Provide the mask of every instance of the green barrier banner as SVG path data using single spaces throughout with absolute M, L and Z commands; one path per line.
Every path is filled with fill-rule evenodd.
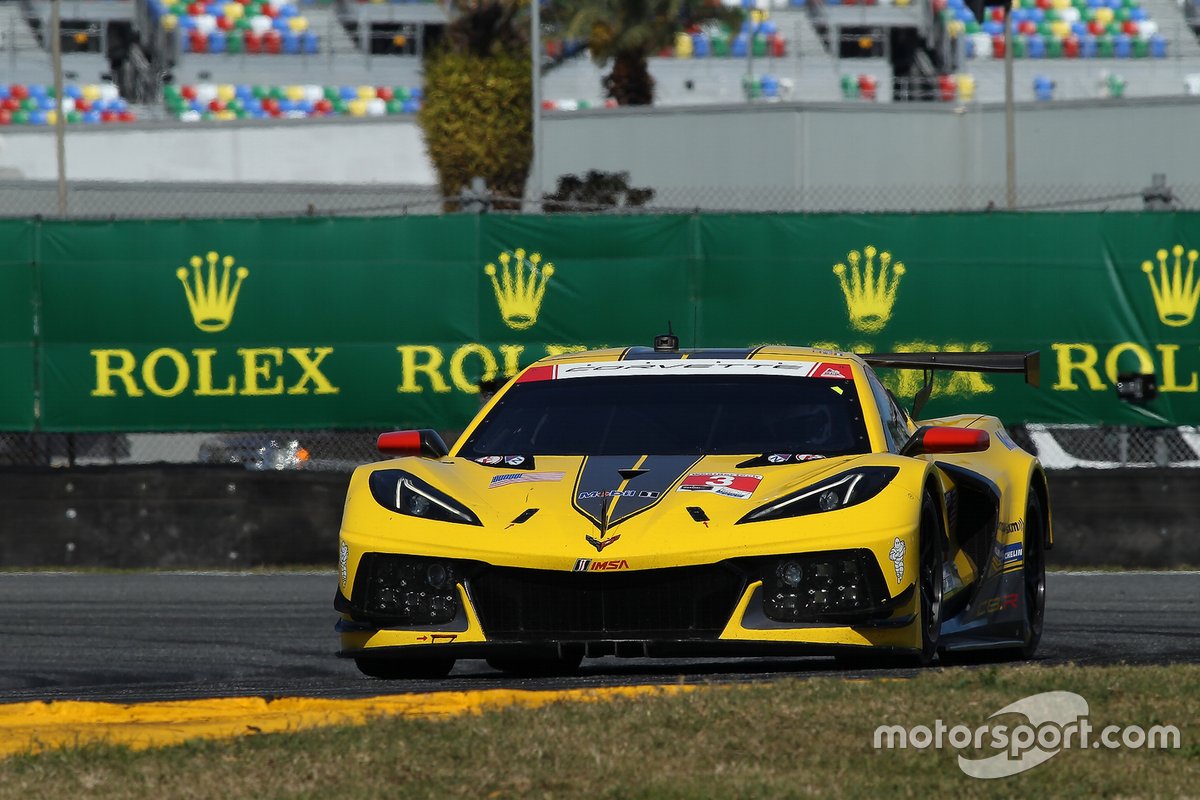
M 1176 425 L 1200 420 L 1200 328 L 1194 320 L 1199 293 L 1200 214 L 1078 214 L 931 215 L 458 216 L 405 218 L 14 223 L 1 229 L 0 279 L 6 290 L 0 303 L 0 421 L 6 428 L 60 431 L 210 430 L 268 428 L 461 427 L 479 405 L 479 381 L 506 377 L 544 355 L 595 347 L 648 343 L 670 323 L 686 347 L 742 347 L 768 343 L 809 344 L 857 351 L 1038 350 L 1042 356 L 1042 387 L 1035 390 L 1011 375 L 939 374 L 926 416 L 980 411 L 1009 421 Z M 1162 395 L 1143 408 L 1116 399 L 1116 375 L 1128 371 L 1155 372 Z M 910 399 L 921 384 L 918 372 L 881 371 L 899 396 Z
M 34 263 L 34 224 L 26 221 L 0 221 L 0 430 L 30 430 L 35 422 L 35 357 L 34 344 L 36 295 Z

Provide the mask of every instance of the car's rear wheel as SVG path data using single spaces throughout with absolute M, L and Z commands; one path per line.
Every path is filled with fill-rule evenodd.
M 388 680 L 407 679 L 434 679 L 446 677 L 453 667 L 456 659 L 443 657 L 401 658 L 371 657 L 358 657 L 353 660 L 360 672 L 369 677 Z
M 1044 550 L 1046 522 L 1040 499 L 1036 492 L 1031 488 L 1026 514 L 1026 523 L 1023 547 L 1023 586 L 1026 623 L 1025 643 L 1013 653 L 1024 659 L 1032 658 L 1036 651 L 1042 635 L 1045 606 L 1045 567 Z
M 543 676 L 570 675 L 577 671 L 584 656 L 580 653 L 575 655 L 568 655 L 556 657 L 512 657 L 494 656 L 486 659 L 488 665 L 494 669 L 517 675 L 528 676 Z
M 919 562 L 917 581 L 919 610 L 918 624 L 921 632 L 921 645 L 915 660 L 922 666 L 929 666 L 936 657 L 940 635 L 943 592 L 944 536 L 936 500 L 932 495 L 926 494 L 922 503 L 918 546 Z

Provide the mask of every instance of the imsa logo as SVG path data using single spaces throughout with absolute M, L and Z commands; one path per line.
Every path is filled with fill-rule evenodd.
M 607 571 L 629 569 L 628 561 L 624 559 L 614 560 L 596 560 L 583 558 L 576 561 L 572 571 L 576 572 Z

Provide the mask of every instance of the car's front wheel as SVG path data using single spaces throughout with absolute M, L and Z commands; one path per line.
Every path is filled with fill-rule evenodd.
M 364 656 L 353 659 L 360 672 L 369 677 L 387 680 L 410 679 L 434 679 L 446 677 L 454 666 L 455 659 L 442 657 L 404 658 L 370 657 Z
M 917 581 L 919 613 L 918 623 L 921 634 L 921 646 L 916 655 L 917 662 L 922 666 L 929 666 L 935 659 L 940 637 L 943 590 L 943 572 L 945 556 L 944 537 L 936 499 L 927 493 L 922 502 L 918 545 L 919 561 Z

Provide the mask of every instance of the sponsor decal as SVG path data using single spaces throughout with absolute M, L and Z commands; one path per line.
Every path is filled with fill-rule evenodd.
M 601 552 L 607 547 L 620 539 L 620 534 L 618 534 L 607 538 L 596 538 L 589 535 L 585 535 L 586 541 L 595 548 L 597 552 Z
M 830 362 L 763 360 L 729 360 L 696 358 L 683 360 L 651 360 L 571 363 L 535 366 L 523 372 L 517 382 L 523 382 L 613 376 L 642 375 L 662 375 L 675 376 L 698 375 L 775 375 L 832 379 L 852 379 L 851 365 Z
M 771 453 L 757 456 L 737 464 L 737 468 L 741 469 L 765 466 L 771 466 L 789 464 L 796 464 L 825 458 L 825 456 L 816 454 Z
M 532 470 L 535 466 L 533 457 L 525 455 L 490 455 L 473 459 L 477 463 L 486 466 L 502 466 L 515 469 Z
M 496 488 L 521 483 L 552 482 L 560 482 L 566 473 L 560 472 L 523 472 L 521 473 L 507 473 L 493 476 L 489 484 L 489 488 Z
M 604 490 L 588 491 L 580 492 L 577 496 L 577 500 L 613 497 L 621 497 L 651 499 L 658 498 L 661 493 L 657 491 L 628 489 L 624 490 L 612 489 L 614 490 Z
M 623 559 L 617 560 L 606 560 L 578 559 L 575 563 L 572 571 L 576 572 L 607 571 L 629 569 L 628 561 Z
M 555 365 L 553 373 L 546 374 L 542 379 L 564 379 L 647 374 L 658 375 L 729 375 L 760 374 L 806 377 L 811 376 L 819 364 L 812 361 L 689 359 L 685 360 L 664 360 L 589 362 Z
M 544 262 L 541 253 L 526 253 L 525 249 L 517 248 L 512 251 L 501 252 L 498 257 L 499 269 L 495 263 L 485 264 L 484 272 L 490 278 L 503 322 L 509 328 L 515 330 L 525 330 L 536 324 L 548 282 L 555 272 L 554 264 Z
M 943 565 L 943 591 L 945 595 L 951 594 L 963 586 L 963 582 L 961 576 L 958 571 L 957 564 L 952 560 Z
M 822 455 L 812 454 L 773 454 L 767 458 L 772 463 L 801 463 L 826 458 Z
M 684 478 L 677 491 L 708 492 L 738 499 L 749 499 L 762 480 L 762 476 L 737 473 L 691 473 Z
M 1023 531 L 1024 529 L 1024 520 L 1022 518 L 1016 521 L 1007 523 L 1000 522 L 998 528 L 1000 534 L 1008 534 Z
M 1002 610 L 1015 609 L 1018 603 L 1018 594 L 1014 593 L 1010 593 L 996 597 L 989 598 L 983 603 L 979 607 L 975 613 L 973 619 L 988 614 L 996 613 Z
M 844 379 L 848 380 L 852 378 L 852 370 L 849 364 L 825 363 L 820 363 L 813 372 L 813 377 L 829 379 Z
M 897 584 L 902 581 L 904 574 L 904 559 L 906 551 L 906 547 L 904 542 L 900 537 L 896 537 L 893 545 L 888 554 L 893 563 L 896 575 Z
M 455 641 L 458 634 L 439 634 L 435 633 L 433 634 L 423 635 L 416 637 L 416 641 L 421 642 L 426 642 L 431 644 L 440 643 L 447 643 Z
M 1002 558 L 1004 569 L 1022 564 L 1023 559 L 1023 544 L 1019 542 L 1005 547 Z
M 867 245 L 862 251 L 852 250 L 846 255 L 848 264 L 839 262 L 833 266 L 833 272 L 837 277 L 846 302 L 851 328 L 864 333 L 877 333 L 883 330 L 890 319 L 896 299 L 899 282 L 906 270 L 902 262 L 894 261 L 891 252 L 879 252 L 875 246 Z M 875 263 L 877 253 L 879 257 L 878 269 Z
M 657 505 L 674 484 L 700 461 L 699 456 L 628 456 L 590 456 L 586 458 L 573 489 L 572 507 L 604 532 Z
M 344 588 L 347 585 L 348 577 L 348 546 L 344 541 L 340 541 L 339 546 L 339 567 L 341 583 Z

